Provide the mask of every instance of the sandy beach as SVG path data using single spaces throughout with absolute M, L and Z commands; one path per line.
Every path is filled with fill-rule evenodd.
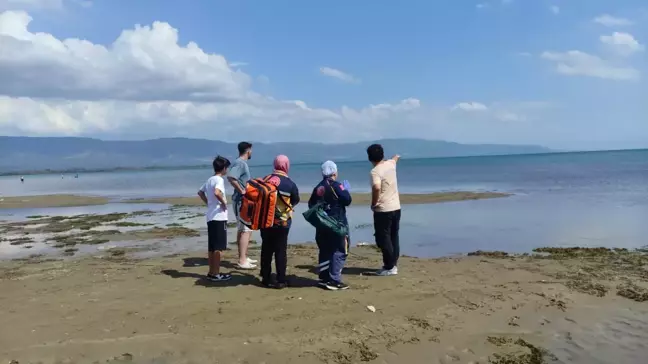
M 289 257 L 290 289 L 272 290 L 258 287 L 257 272 L 231 270 L 235 278 L 227 283 L 213 284 L 204 279 L 206 261 L 202 252 L 139 260 L 130 259 L 127 254 L 110 254 L 63 261 L 35 257 L 0 264 L 0 343 L 0 357 L 20 363 L 283 363 L 463 363 L 534 364 L 555 362 L 586 363 L 640 363 L 647 350 L 648 333 L 646 279 L 648 258 L 643 253 L 608 250 L 547 250 L 541 255 L 510 257 L 503 253 L 477 253 L 472 256 L 427 260 L 405 257 L 400 261 L 400 276 L 384 278 L 360 275 L 379 266 L 380 256 L 372 247 L 355 248 L 343 276 L 352 289 L 340 292 L 330 292 L 314 287 L 316 252 L 313 246 L 290 246 Z M 225 269 L 232 270 L 232 262 L 224 263 Z
M 166 200 L 171 206 L 159 211 L 146 210 L 65 216 L 26 216 L 23 221 L 0 221 L 0 244 L 24 255 L 0 262 L 0 360 L 11 363 L 169 363 L 318 363 L 341 364 L 368 363 L 450 363 L 531 364 L 556 363 L 643 363 L 648 351 L 648 255 L 642 250 L 594 248 L 541 248 L 523 255 L 484 251 L 436 259 L 402 257 L 396 277 L 377 277 L 366 274 L 381 266 L 381 256 L 372 244 L 353 248 L 343 277 L 352 289 L 340 292 L 323 291 L 315 286 L 316 247 L 312 244 L 290 245 L 289 253 L 290 288 L 274 291 L 260 287 L 256 271 L 239 271 L 234 268 L 235 246 L 227 252 L 223 268 L 235 276 L 230 282 L 218 284 L 205 281 L 206 260 L 203 248 L 170 254 L 167 247 L 204 246 L 203 213 L 194 206 L 182 206 L 181 200 Z M 485 197 L 477 194 L 434 195 L 426 201 Z M 259 244 L 251 246 L 251 256 L 258 258 Z

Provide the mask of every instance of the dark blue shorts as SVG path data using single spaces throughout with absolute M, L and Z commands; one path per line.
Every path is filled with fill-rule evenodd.
M 221 251 L 225 251 L 227 248 L 227 221 L 216 221 L 212 220 L 207 223 L 208 239 L 208 252 Z

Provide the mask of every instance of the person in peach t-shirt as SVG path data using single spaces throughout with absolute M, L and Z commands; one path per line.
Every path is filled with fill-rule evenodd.
M 397 155 L 385 161 L 383 147 L 379 144 L 373 144 L 367 148 L 368 159 L 374 167 L 371 171 L 372 200 L 371 207 L 373 214 L 376 244 L 381 249 L 383 257 L 383 268 L 376 273 L 381 276 L 390 276 L 398 274 L 397 262 L 400 254 L 399 233 L 401 210 L 397 181 L 396 165 L 401 156 Z

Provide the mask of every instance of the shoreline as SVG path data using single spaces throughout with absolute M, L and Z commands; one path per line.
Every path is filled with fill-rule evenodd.
M 20 196 L 0 197 L 0 209 L 37 208 L 62 207 L 104 205 L 112 202 L 108 198 L 96 196 L 87 196 L 68 194 L 53 194 L 51 195 L 42 195 Z M 449 192 L 423 193 L 419 194 L 400 194 L 401 204 L 426 204 L 461 201 L 500 198 L 509 197 L 513 194 L 494 192 L 453 191 Z M 203 206 L 202 202 L 197 196 L 192 197 L 137 198 L 115 201 L 119 203 L 155 203 L 168 204 L 176 206 Z M 371 197 L 370 193 L 352 193 L 353 205 L 370 205 Z M 301 202 L 306 202 L 311 194 L 301 193 Z
M 648 334 L 647 280 L 643 266 L 648 263 L 645 253 L 611 249 L 553 248 L 539 249 L 540 254 L 510 256 L 500 252 L 482 252 L 469 256 L 428 259 L 401 257 L 398 277 L 371 277 L 360 274 L 381 266 L 380 254 L 368 247 L 353 249 L 343 274 L 351 290 L 331 293 L 315 287 L 316 247 L 297 244 L 288 248 L 288 263 L 292 286 L 281 291 L 259 288 L 257 271 L 234 270 L 235 251 L 225 252 L 224 271 L 233 271 L 232 281 L 212 284 L 204 279 L 206 260 L 202 252 L 133 260 L 127 255 L 77 258 L 63 261 L 34 258 L 0 263 L 0 325 L 13 328 L 0 332 L 0 356 L 8 361 L 29 362 L 187 363 L 209 362 L 215 358 L 224 363 L 328 363 L 332 364 L 377 363 L 445 363 L 544 364 L 555 358 L 563 361 L 592 362 L 591 357 L 606 362 L 641 363 Z

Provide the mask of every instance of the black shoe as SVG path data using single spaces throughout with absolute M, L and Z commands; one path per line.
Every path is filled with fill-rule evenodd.
M 289 286 L 288 285 L 286 282 L 279 282 L 274 285 L 274 288 L 280 290 L 285 288 Z
M 274 288 L 277 282 L 274 279 L 270 278 L 268 279 L 262 279 L 261 281 L 261 285 L 267 288 Z
M 230 280 L 233 277 L 229 274 L 218 274 L 214 275 L 208 274 L 207 277 L 207 279 L 213 282 L 221 282 Z
M 340 290 L 345 290 L 349 288 L 349 286 L 341 282 L 337 282 L 331 281 L 324 284 L 326 289 L 335 291 Z
M 326 288 L 326 280 L 324 280 L 320 279 L 319 281 L 318 279 L 317 286 L 322 288 Z

